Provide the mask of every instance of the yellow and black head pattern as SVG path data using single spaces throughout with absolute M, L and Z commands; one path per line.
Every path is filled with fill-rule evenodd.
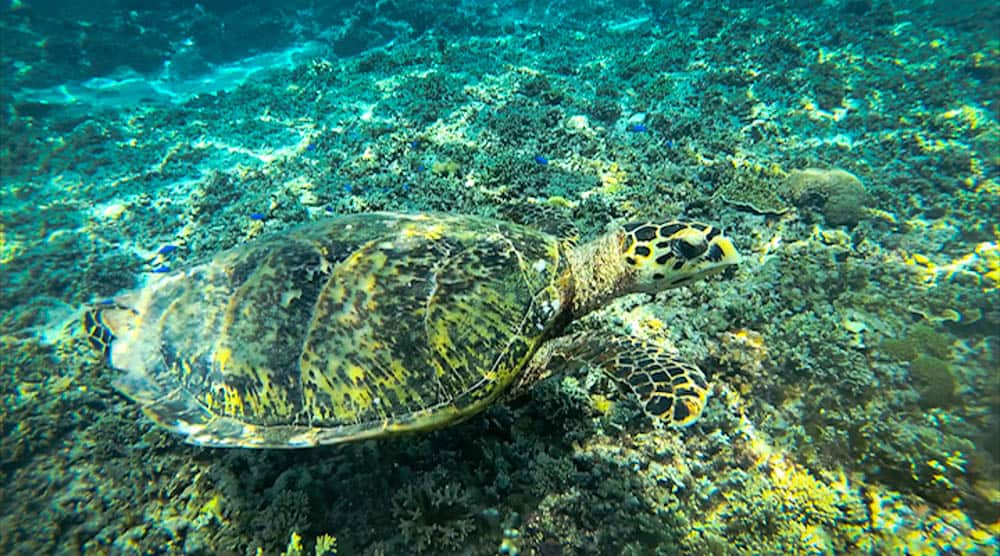
M 696 222 L 673 221 L 665 223 L 642 222 L 626 224 L 623 229 L 622 253 L 627 266 L 634 271 L 635 284 L 632 289 L 636 291 L 654 292 L 684 285 L 723 270 L 738 263 L 740 258 L 731 240 L 725 236 L 719 228 Z

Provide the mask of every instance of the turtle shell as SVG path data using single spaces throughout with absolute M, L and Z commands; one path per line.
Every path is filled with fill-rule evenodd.
M 115 386 L 140 403 L 152 418 L 196 444 L 222 446 L 290 447 L 317 445 L 443 426 L 480 411 L 507 389 L 539 346 L 559 325 L 560 294 L 569 275 L 561 240 L 527 227 L 481 217 L 371 213 L 316 222 L 221 253 L 184 271 L 157 277 L 145 287 L 117 300 L 135 314 L 128 327 L 115 330 L 109 353 L 109 364 L 124 371 Z

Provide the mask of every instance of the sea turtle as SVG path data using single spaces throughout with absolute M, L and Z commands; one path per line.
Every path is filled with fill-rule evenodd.
M 708 389 L 703 372 L 638 339 L 606 332 L 565 334 L 570 321 L 630 292 L 655 292 L 684 284 L 734 265 L 739 257 L 731 241 L 715 226 L 678 221 L 629 223 L 581 245 L 524 225 L 469 215 L 368 213 L 318 221 L 224 251 L 202 263 L 174 273 L 155 274 L 144 287 L 87 309 L 81 322 L 92 343 L 105 354 L 111 367 L 122 371 L 114 385 L 139 404 L 154 421 L 198 445 L 244 447 L 304 447 L 441 427 L 478 413 L 503 394 L 524 389 L 564 363 L 592 363 L 637 397 L 645 413 L 670 425 L 689 425 L 701 414 Z

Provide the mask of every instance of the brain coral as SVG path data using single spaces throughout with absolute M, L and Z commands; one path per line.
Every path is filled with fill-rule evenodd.
M 825 219 L 828 224 L 854 226 L 863 216 L 863 208 L 867 199 L 865 188 L 859 179 L 852 173 L 839 169 L 808 168 L 803 170 L 794 170 L 786 177 L 783 190 L 789 199 L 799 205 L 819 201 Z

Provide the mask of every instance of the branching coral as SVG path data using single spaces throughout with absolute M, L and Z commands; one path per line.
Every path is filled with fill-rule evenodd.
M 393 518 L 397 521 L 401 534 L 409 545 L 407 552 L 425 553 L 433 549 L 455 552 L 462 548 L 466 540 L 476 529 L 473 505 L 473 496 L 460 485 L 450 482 L 439 473 L 428 474 L 416 484 L 408 484 L 394 495 L 391 500 L 391 510 Z
M 273 544 L 279 539 L 283 539 L 295 531 L 302 531 L 308 529 L 311 523 L 309 501 L 308 497 L 304 492 L 296 490 L 283 490 L 278 492 L 267 506 L 256 514 L 252 520 L 251 529 L 258 532 L 259 544 L 273 548 Z

